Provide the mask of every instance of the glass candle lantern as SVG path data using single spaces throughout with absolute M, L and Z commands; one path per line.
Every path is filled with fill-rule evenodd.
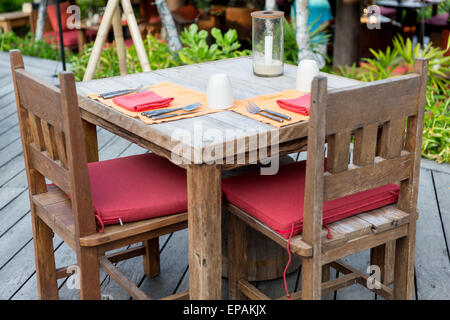
M 252 13 L 252 30 L 253 52 L 253 70 L 255 75 L 266 77 L 275 77 L 283 74 L 284 66 L 283 62 L 284 50 L 284 38 L 283 21 L 284 13 L 280 11 L 257 11 Z

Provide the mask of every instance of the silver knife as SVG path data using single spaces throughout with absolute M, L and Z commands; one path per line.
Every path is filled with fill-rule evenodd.
M 185 115 L 194 114 L 200 112 L 198 111 L 195 111 L 191 112 L 182 113 L 170 114 L 166 114 L 157 116 L 153 116 L 152 119 L 154 120 L 158 120 L 173 117 Z
M 182 110 L 186 108 L 186 109 L 199 107 L 202 104 L 200 103 L 194 103 L 183 107 L 177 108 L 168 109 L 158 110 L 154 110 L 150 111 L 142 112 L 142 114 L 150 118 L 151 117 L 157 116 L 172 112 Z

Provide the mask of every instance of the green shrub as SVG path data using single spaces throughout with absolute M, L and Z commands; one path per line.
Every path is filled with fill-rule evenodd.
M 292 19 L 291 22 L 284 18 L 284 62 L 289 64 L 298 65 L 298 46 L 296 38 L 296 23 L 295 19 Z M 324 55 L 320 50 L 320 46 L 327 45 L 331 36 L 332 35 L 327 32 L 328 24 L 324 23 L 316 28 L 315 28 L 318 18 L 313 21 L 309 27 L 310 33 L 310 48 L 315 54 Z M 325 55 L 325 60 L 330 61 L 329 57 Z
M 29 33 L 23 37 L 19 37 L 13 32 L 9 32 L 4 34 L 0 32 L 0 51 L 9 51 L 13 49 L 19 49 L 22 53 L 24 55 L 37 57 L 45 59 L 56 60 L 60 60 L 60 52 L 44 41 L 40 40 L 36 41 L 33 34 Z
M 422 50 L 419 44 L 413 47 L 410 39 L 404 40 L 401 36 L 397 36 L 393 41 L 393 48 L 389 47 L 384 51 L 371 51 L 373 58 L 363 59 L 365 63 L 360 68 L 355 65 L 340 67 L 334 72 L 342 76 L 355 79 L 362 81 L 371 81 L 390 78 L 396 66 L 404 66 L 409 70 L 413 70 L 414 60 L 421 57 L 427 58 L 429 62 L 426 105 L 426 113 L 424 121 L 422 152 L 423 157 L 441 162 L 445 162 L 450 163 L 450 56 L 445 56 L 446 50 L 433 47 L 431 43 Z

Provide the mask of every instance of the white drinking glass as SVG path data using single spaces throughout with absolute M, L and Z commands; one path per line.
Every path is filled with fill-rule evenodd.
M 317 62 L 314 60 L 307 59 L 300 61 L 297 71 L 296 85 L 296 89 L 303 92 L 311 92 L 311 87 L 312 81 L 315 76 L 319 75 L 319 68 Z
M 208 107 L 214 109 L 226 109 L 232 107 L 234 104 L 233 91 L 230 79 L 227 74 L 219 73 L 210 76 L 208 81 L 207 92 L 207 99 Z

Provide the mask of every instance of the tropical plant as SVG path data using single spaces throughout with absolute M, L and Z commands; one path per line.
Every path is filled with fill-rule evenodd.
M 195 24 L 191 24 L 188 29 L 186 27 L 180 35 L 180 40 L 184 46 L 179 52 L 179 56 L 182 62 L 186 64 L 200 63 L 206 61 L 216 60 L 218 52 L 218 45 L 213 43 L 210 47 L 206 41 L 209 35 L 207 31 L 205 30 L 198 31 L 198 26 Z
M 168 46 L 160 41 L 152 35 L 147 35 L 144 44 L 149 60 L 151 69 L 155 70 L 173 67 L 179 65 L 180 61 L 177 55 L 171 52 Z M 135 46 L 133 45 L 128 49 L 127 54 L 127 65 L 131 65 L 128 67 L 138 72 L 142 71 Z
M 196 63 L 221 59 L 243 56 L 251 54 L 249 50 L 238 50 L 241 46 L 238 40 L 238 35 L 235 29 L 228 30 L 224 35 L 219 29 L 214 28 L 210 31 L 215 43 L 208 45 L 208 39 L 209 35 L 206 30 L 199 31 L 197 24 L 192 24 L 189 28 L 185 28 L 181 34 L 180 39 L 184 46 L 182 50 L 178 52 L 179 57 L 182 62 L 186 64 Z
M 290 23 L 287 19 L 284 19 L 284 61 L 289 64 L 298 65 L 298 45 L 296 36 L 297 36 L 296 30 L 297 26 L 295 19 L 292 19 Z M 328 26 L 327 22 L 316 27 L 317 22 L 318 18 L 313 21 L 309 27 L 310 49 L 313 53 L 318 54 L 324 56 L 327 61 L 330 61 L 329 57 L 323 54 L 323 53 L 320 49 L 322 46 L 327 45 L 331 36 L 327 31 Z
M 397 36 L 393 41 L 393 48 L 388 47 L 385 52 L 381 51 L 371 51 L 373 58 L 363 59 L 365 63 L 359 68 L 356 65 L 340 67 L 333 72 L 343 76 L 363 81 L 371 81 L 388 78 L 394 75 L 395 67 L 404 65 L 407 72 L 413 70 L 414 60 L 421 57 L 428 59 L 429 68 L 428 75 L 426 106 L 426 113 L 424 121 L 422 152 L 423 157 L 441 162 L 450 162 L 450 57 L 444 55 L 448 49 L 435 48 L 431 43 L 422 49 L 417 45 L 413 47 L 410 39 L 404 40 L 401 36 Z
M 425 116 L 424 123 L 422 151 L 422 155 L 427 158 L 441 162 L 450 162 L 450 96 L 443 94 L 437 87 L 428 86 L 426 101 L 426 108 L 427 112 Z
M 238 40 L 238 35 L 236 29 L 229 29 L 224 35 L 220 29 L 214 27 L 211 31 L 211 35 L 216 41 L 217 45 L 219 49 L 218 59 L 223 59 L 236 57 L 243 56 L 251 54 L 251 50 L 245 50 L 241 51 L 237 50 L 242 46 Z
M 362 69 L 370 72 L 365 73 L 361 73 L 362 80 L 367 81 L 372 81 L 376 80 L 385 79 L 391 77 L 392 73 L 399 64 L 401 59 L 398 55 L 399 54 L 397 48 L 391 49 L 391 47 L 388 47 L 385 52 L 380 50 L 376 51 L 372 49 L 368 49 L 372 54 L 374 58 L 362 58 L 366 63 L 361 65 Z
M 352 66 L 344 65 L 346 66 L 338 66 L 338 72 L 341 76 L 354 79 L 361 79 L 361 73 L 362 73 L 359 67 L 357 67 L 356 63 L 353 63 Z M 330 69 L 326 71 L 332 71 L 331 67 Z
M 434 47 L 431 42 L 423 49 L 420 48 L 420 44 L 418 44 L 413 48 L 411 39 L 404 40 L 401 36 L 397 36 L 393 41 L 393 45 L 407 65 L 413 66 L 415 58 L 426 58 L 429 62 L 429 72 L 428 77 L 431 84 L 437 87 L 442 91 L 448 90 L 450 70 L 450 56 L 445 56 L 446 51 L 450 48 L 450 41 L 447 41 L 448 45 L 446 50 L 442 50 L 438 47 Z

